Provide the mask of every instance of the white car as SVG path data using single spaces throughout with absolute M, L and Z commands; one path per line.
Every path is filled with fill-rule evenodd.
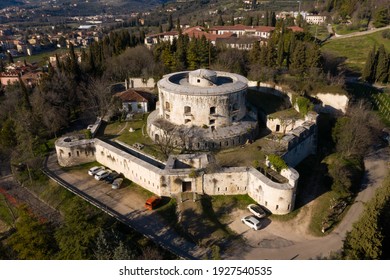
M 246 216 L 241 219 L 242 223 L 246 224 L 246 225 L 254 230 L 258 230 L 261 229 L 261 225 L 262 227 L 260 220 L 253 216 Z
M 256 216 L 256 217 L 261 218 L 265 217 L 267 213 L 265 211 L 262 207 L 256 204 L 251 204 L 247 206 L 247 208 L 250 212 Z
M 91 168 L 90 168 L 88 172 L 89 175 L 93 176 L 100 171 L 105 169 L 105 167 L 101 166 L 96 166 Z
M 98 172 L 97 172 L 94 177 L 95 179 L 99 181 L 103 179 L 108 176 L 111 172 L 111 170 L 102 170 Z

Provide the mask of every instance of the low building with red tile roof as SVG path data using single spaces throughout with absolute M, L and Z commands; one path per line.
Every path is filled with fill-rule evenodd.
M 129 89 L 115 94 L 114 96 L 118 98 L 122 101 L 122 110 L 129 113 L 144 113 L 148 112 L 152 110 L 155 102 L 155 98 L 152 93 L 144 91 Z

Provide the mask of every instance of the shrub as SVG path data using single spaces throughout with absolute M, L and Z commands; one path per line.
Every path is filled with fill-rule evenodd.
M 286 163 L 281 157 L 277 155 L 272 154 L 267 156 L 269 162 L 270 162 L 277 172 L 279 172 L 284 169 L 287 169 L 288 167 Z

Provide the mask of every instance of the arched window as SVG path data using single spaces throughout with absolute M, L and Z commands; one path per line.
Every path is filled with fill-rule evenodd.
M 184 109 L 184 114 L 186 115 L 190 115 L 191 113 L 191 107 L 189 106 L 185 106 Z
M 216 112 L 216 107 L 210 107 L 210 114 L 215 114 Z

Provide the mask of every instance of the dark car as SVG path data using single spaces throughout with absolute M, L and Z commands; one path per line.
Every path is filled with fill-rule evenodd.
M 106 182 L 111 184 L 114 180 L 120 176 L 117 172 L 114 171 L 112 172 L 106 177 L 104 179 Z

